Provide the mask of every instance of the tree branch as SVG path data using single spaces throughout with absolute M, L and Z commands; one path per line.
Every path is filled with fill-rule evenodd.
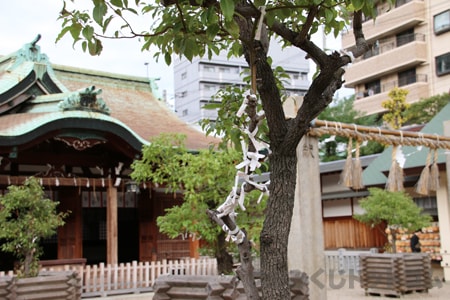
M 241 263 L 236 272 L 239 278 L 243 283 L 244 289 L 246 293 L 248 299 L 252 299 L 256 300 L 260 299 L 259 294 L 255 282 L 253 270 L 254 270 L 252 263 L 251 254 L 251 245 L 249 241 L 245 232 L 243 241 L 237 244 L 240 255 L 240 261 Z M 212 220 L 218 224 L 222 228 L 227 227 L 231 233 L 240 229 L 236 225 L 229 215 L 224 216 L 220 218 L 218 216 L 220 213 L 214 210 L 207 210 L 206 212 L 210 218 Z
M 355 38 L 355 42 L 356 44 L 355 49 L 353 53 L 354 58 L 361 56 L 369 50 L 369 46 L 366 40 L 365 39 L 362 28 L 362 11 L 356 11 L 353 16 L 353 33 Z

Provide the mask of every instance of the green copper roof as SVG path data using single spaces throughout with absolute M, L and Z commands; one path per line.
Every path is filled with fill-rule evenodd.
M 142 144 L 147 144 L 149 143 L 138 135 L 124 123 L 116 119 L 102 113 L 83 111 L 67 111 L 53 112 L 38 114 L 32 114 L 32 116 L 18 122 L 12 126 L 0 129 L 0 137 L 11 137 L 24 135 L 40 127 L 58 120 L 71 118 L 74 119 L 81 119 L 80 122 L 84 119 L 97 120 L 95 121 L 112 123 L 126 129 L 129 133 L 131 135 Z
M 21 82 L 34 71 L 35 75 L 35 79 L 43 80 L 46 73 L 60 90 L 64 92 L 70 91 L 61 83 L 57 79 L 48 57 L 47 55 L 41 52 L 40 48 L 37 44 L 40 38 L 39 34 L 31 43 L 27 43 L 19 50 L 9 55 L 0 58 L 0 94 L 3 94 Z
M 392 153 L 392 146 L 385 149 L 385 151 L 372 162 L 363 172 L 363 182 L 365 186 L 384 185 L 388 178 L 382 173 L 389 170 L 391 165 L 392 159 L 391 157 Z M 407 146 L 401 148 L 406 160 L 403 168 L 405 169 L 417 167 L 424 167 L 429 150 L 427 147 L 417 147 Z M 421 133 L 443 135 L 444 133 L 443 122 L 449 120 L 450 120 L 450 104 L 447 104 L 421 131 Z M 438 163 L 445 163 L 445 158 L 444 149 L 438 149 Z

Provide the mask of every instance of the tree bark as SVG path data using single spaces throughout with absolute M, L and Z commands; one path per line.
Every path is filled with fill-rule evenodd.
M 217 237 L 217 239 L 216 254 L 215 254 L 217 262 L 218 268 L 218 273 L 221 274 L 232 274 L 233 270 L 233 261 L 232 256 L 228 253 L 226 243 L 226 239 L 225 241 L 226 236 L 225 232 L 221 231 Z
M 256 300 L 260 299 L 259 293 L 255 282 L 251 257 L 251 245 L 244 231 L 244 238 L 241 242 L 237 244 L 239 250 L 241 261 L 240 259 L 241 264 L 238 268 L 236 272 L 243 284 L 247 299 Z M 214 221 L 223 228 L 225 224 L 227 228 L 232 232 L 236 229 L 238 229 L 236 225 L 232 219 L 227 215 L 220 218 L 218 216 L 218 212 L 213 210 L 207 210 L 208 216 Z
M 289 278 L 289 274 L 287 258 L 287 248 L 293 210 L 294 202 L 296 174 L 296 158 L 295 151 L 292 155 L 288 156 L 275 153 L 270 156 L 271 171 L 270 197 L 267 204 L 266 212 L 266 216 L 260 237 L 261 257 L 261 273 L 262 291 L 263 299 L 290 299 Z

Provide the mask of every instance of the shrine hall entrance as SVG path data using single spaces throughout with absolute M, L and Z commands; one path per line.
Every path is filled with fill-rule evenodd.
M 57 189 L 46 190 L 46 194 L 49 198 L 60 202 L 58 209 L 61 211 L 70 211 L 69 216 L 65 220 L 65 225 L 59 228 L 56 236 L 46 239 L 42 242 L 43 250 L 42 260 L 51 260 L 61 258 L 85 258 L 87 264 L 107 263 L 107 215 L 106 207 L 107 199 L 106 190 L 81 190 L 78 188 L 61 187 Z M 130 262 L 134 260 L 139 261 L 139 218 L 137 206 L 137 201 L 138 195 L 134 193 L 118 192 L 117 224 L 118 240 L 118 262 Z
M 97 264 L 101 262 L 106 263 L 106 249 L 107 245 L 106 220 L 106 208 L 83 208 L 83 257 L 87 259 L 87 264 Z M 134 260 L 139 261 L 139 226 L 137 213 L 137 208 L 118 208 L 118 262 L 130 262 Z

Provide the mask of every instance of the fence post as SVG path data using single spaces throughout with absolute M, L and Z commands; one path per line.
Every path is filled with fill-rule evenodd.
M 338 249 L 338 256 L 339 254 L 338 261 L 339 261 L 338 272 L 341 273 L 345 272 L 345 258 L 346 260 L 345 253 L 346 249 L 342 248 Z

